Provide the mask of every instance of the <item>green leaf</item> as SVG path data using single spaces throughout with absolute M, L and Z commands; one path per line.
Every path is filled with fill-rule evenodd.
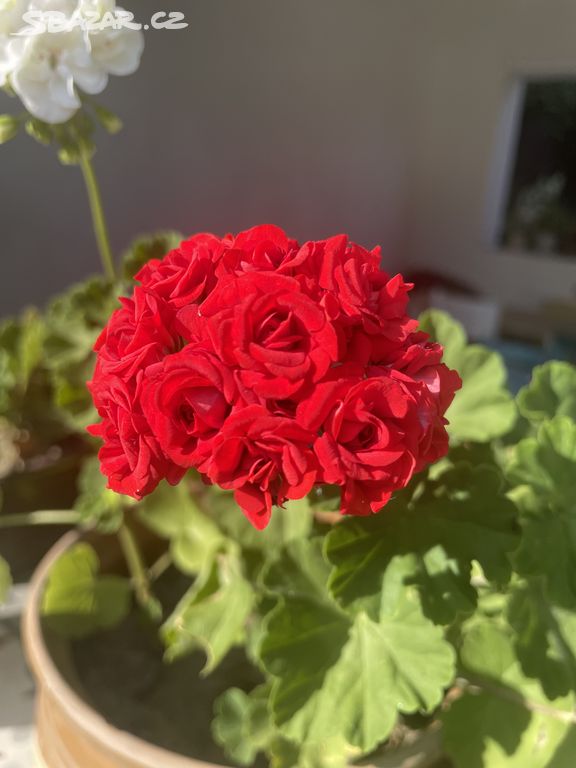
M 92 378 L 94 366 L 94 359 L 90 355 L 85 362 L 58 370 L 53 370 L 51 376 L 54 403 L 58 409 L 63 423 L 73 430 L 84 434 L 87 427 L 96 422 L 99 418 L 87 388 L 87 382 Z
M 270 758 L 270 768 L 294 768 L 299 765 L 300 751 L 296 744 L 282 737 L 277 737 L 270 746 L 268 750 Z
M 566 416 L 576 421 L 576 367 L 566 362 L 552 361 L 534 369 L 530 383 L 519 391 L 517 400 L 520 413 L 531 422 L 538 423 L 557 416 Z
M 16 379 L 13 367 L 13 361 L 7 349 L 0 348 L 0 413 L 5 414 L 10 410 L 14 391 L 16 384 Z
M 45 315 L 46 333 L 43 363 L 48 370 L 54 394 L 54 403 L 59 410 L 60 418 L 67 427 L 84 435 L 86 426 L 98 419 L 86 383 L 92 376 L 95 361 L 93 346 L 112 312 L 118 305 L 114 287 L 101 278 L 91 278 L 85 282 L 74 286 L 51 303 Z
M 43 347 L 45 335 L 44 323 L 41 317 L 35 309 L 29 309 L 23 313 L 20 325 L 20 333 L 17 353 L 18 359 L 18 377 L 20 384 L 23 389 L 27 388 L 30 380 L 31 374 L 41 361 L 43 357 Z
M 176 486 L 162 484 L 150 495 L 137 506 L 138 514 L 145 524 L 161 536 L 170 539 L 172 557 L 177 567 L 187 574 L 197 575 L 201 574 L 204 581 L 209 575 L 217 553 L 221 550 L 225 542 L 225 538 L 214 521 L 202 511 L 194 500 L 186 483 L 183 482 Z
M 572 612 L 557 607 L 550 603 L 542 583 L 542 579 L 534 579 L 529 582 L 517 584 L 512 592 L 507 609 L 507 618 L 514 631 L 514 640 L 515 650 L 526 677 L 537 679 L 548 699 L 554 699 L 576 689 L 576 615 Z
M 291 597 L 299 596 L 304 597 L 318 597 L 319 601 L 325 598 L 327 581 L 330 573 L 330 568 L 323 556 L 323 541 L 321 537 L 317 537 L 310 539 L 297 539 L 289 542 L 278 558 L 270 562 L 264 572 L 263 583 L 273 594 Z
M 516 566 L 519 573 L 528 577 L 544 575 L 546 582 L 546 592 L 549 599 L 555 604 L 571 610 L 576 606 L 576 506 L 574 501 L 576 492 L 576 424 L 566 416 L 559 416 L 541 424 L 536 436 L 523 440 L 517 447 L 508 472 L 511 482 L 519 484 L 513 495 L 518 499 L 524 512 L 522 520 L 523 535 L 520 547 L 515 557 Z
M 136 509 L 143 522 L 160 536 L 167 538 L 176 537 L 184 532 L 197 513 L 197 508 L 193 501 L 184 479 L 179 485 L 173 486 L 163 483 L 158 486 L 156 490 L 137 505 Z
M 354 758 L 360 756 L 361 750 L 350 745 L 346 741 L 342 736 L 337 735 L 319 742 L 307 745 L 303 748 L 298 758 L 298 768 L 347 768 L 351 765 Z
M 216 554 L 224 546 L 225 540 L 215 523 L 193 506 L 189 504 L 189 509 L 193 510 L 188 519 L 187 524 L 178 537 L 172 538 L 171 551 L 174 564 L 185 573 L 196 575 L 200 574 L 210 567 Z
M 97 337 L 108 320 L 111 312 L 119 306 L 115 293 L 115 288 L 100 277 L 95 277 L 74 286 L 51 302 L 46 313 L 45 319 L 48 331 L 46 341 L 46 363 L 53 370 L 58 370 L 65 374 L 73 364 L 83 364 L 92 354 L 92 348 Z
M 255 595 L 252 585 L 245 579 L 236 553 L 230 551 L 219 553 L 216 559 L 211 577 L 204 583 L 192 586 L 162 627 L 162 636 L 167 648 L 166 655 L 169 660 L 173 660 L 199 647 L 205 651 L 208 660 L 202 673 L 208 674 L 215 669 L 232 647 L 242 641 L 246 622 L 252 610 L 255 600 Z
M 480 619 L 476 621 L 473 617 L 465 629 L 460 654 L 462 663 L 466 669 L 481 676 L 499 681 L 503 680 L 510 669 L 516 663 L 516 655 L 513 648 L 509 632 L 495 621 Z
M 536 761 L 535 755 L 542 750 L 538 746 L 538 729 L 534 730 L 531 726 L 532 716 L 521 704 L 502 699 L 485 692 L 475 694 L 467 693 L 457 700 L 443 716 L 443 732 L 444 746 L 457 768 L 532 768 L 548 766 L 548 762 Z
M 463 695 L 456 699 L 442 717 L 444 726 L 443 733 L 445 747 L 457 768 L 548 768 L 568 768 L 571 764 L 562 754 L 568 739 L 574 744 L 574 727 L 570 722 L 574 704 L 572 696 L 548 701 L 537 682 L 526 679 L 515 656 L 511 630 L 498 621 L 472 619 L 464 632 L 460 659 L 465 669 L 472 673 L 474 686 L 466 689 Z
M 250 693 L 234 688 L 229 689 L 216 700 L 214 709 L 215 715 L 212 725 L 212 731 L 215 741 L 224 748 L 228 756 L 238 764 L 244 766 L 252 766 L 259 752 L 265 751 L 270 745 L 276 734 L 268 709 L 268 701 L 269 691 L 268 686 L 259 686 Z
M 4 602 L 8 594 L 11 584 L 11 576 L 9 567 L 7 563 L 4 559 L 0 557 L 0 605 Z
M 551 514 L 525 520 L 523 524 L 523 535 L 521 545 L 514 558 L 517 571 L 524 576 L 545 576 L 548 596 L 555 603 L 570 609 L 576 605 L 576 518 L 560 514 Z
M 10 115 L 0 115 L 0 144 L 6 143 L 17 135 L 21 124 L 20 120 Z
M 326 673 L 337 662 L 348 635 L 350 623 L 347 617 L 333 605 L 315 600 L 311 597 L 295 597 L 281 601 L 266 619 L 259 654 L 267 670 L 279 680 L 274 696 L 275 719 L 280 725 L 289 720 L 301 707 L 305 707 L 315 693 L 321 689 Z
M 50 572 L 42 603 L 42 613 L 50 627 L 59 633 L 71 637 L 83 637 L 99 629 L 104 629 L 116 625 L 128 614 L 131 604 L 131 588 L 129 579 L 113 575 L 99 575 L 99 559 L 95 550 L 87 543 L 79 543 L 72 547 L 56 561 Z
M 134 240 L 122 257 L 122 276 L 124 280 L 131 281 L 141 268 L 151 259 L 161 259 L 171 250 L 177 247 L 183 239 L 182 235 L 174 231 L 163 231 L 149 235 L 146 235 Z
M 278 543 L 282 545 L 297 540 L 306 538 L 312 530 L 313 516 L 309 497 L 299 499 L 286 501 L 283 507 L 275 507 L 269 524 L 263 532 L 264 546 L 273 546 Z
M 63 435 L 63 430 L 57 415 L 54 411 L 49 377 L 45 367 L 44 329 L 42 320 L 34 310 L 26 310 L 19 318 L 6 320 L 0 324 L 0 414 L 4 415 L 17 428 L 27 430 L 37 446 L 55 444 Z
M 10 397 L 10 389 L 17 389 L 20 394 L 24 394 L 30 383 L 31 376 L 43 358 L 43 346 L 45 333 L 44 324 L 41 317 L 35 309 L 26 309 L 17 320 L 8 320 L 3 322 L 0 331 L 0 386 L 6 389 L 7 397 Z
M 448 367 L 457 368 L 467 347 L 467 336 L 462 325 L 445 312 L 438 310 L 426 310 L 419 318 L 420 329 L 429 334 L 432 339 L 444 347 L 443 359 Z
M 269 673 L 278 678 L 273 690 L 272 703 L 275 719 L 285 737 L 307 746 L 315 745 L 337 736 L 366 753 L 387 737 L 395 724 L 398 712 L 431 711 L 441 702 L 444 688 L 452 679 L 454 672 L 454 655 L 451 646 L 443 639 L 442 631 L 424 618 L 417 602 L 410 599 L 405 590 L 398 593 L 394 611 L 390 611 L 391 600 L 386 600 L 387 609 L 376 623 L 364 613 L 357 614 L 352 622 L 335 609 L 304 598 L 288 598 L 271 613 L 261 648 L 261 657 Z
M 390 503 L 381 514 L 363 518 L 349 518 L 334 527 L 326 539 L 326 555 L 334 567 L 330 579 L 330 588 L 334 596 L 342 605 L 368 611 L 373 618 L 378 610 L 383 579 L 393 557 L 404 553 L 413 565 L 406 575 L 409 581 L 419 586 L 423 606 L 430 618 L 439 623 L 449 622 L 461 611 L 467 612 L 474 607 L 475 594 L 470 585 L 470 570 L 473 561 L 478 561 L 489 579 L 505 583 L 510 573 L 509 552 L 517 547 L 518 539 L 515 507 L 501 492 L 499 475 L 492 467 L 471 468 L 463 463 L 443 473 L 433 491 L 427 493 L 410 505 L 400 496 Z
M 509 479 L 513 484 L 528 486 L 537 506 L 541 509 L 551 508 L 557 510 L 576 511 L 574 500 L 576 496 L 576 423 L 566 416 L 559 416 L 541 424 L 535 437 L 526 438 L 517 445 L 514 456 L 508 470 Z
M 74 505 L 80 516 L 82 524 L 89 527 L 95 527 L 106 533 L 116 532 L 122 523 L 124 507 L 134 504 L 133 500 L 114 492 L 106 487 L 107 481 L 100 469 L 100 464 L 97 457 L 91 457 L 85 461 L 82 466 L 78 480 L 78 486 L 79 494 Z
M 461 441 L 487 442 L 496 437 L 506 434 L 513 426 L 517 416 L 515 403 L 506 386 L 506 369 L 502 358 L 498 353 L 479 345 L 466 345 L 466 336 L 462 326 L 445 313 L 437 310 L 429 310 L 420 317 L 420 327 L 445 348 L 444 361 L 448 366 L 457 370 L 462 379 L 463 385 L 446 414 L 449 423 L 448 430 L 451 437 Z
M 466 615 L 474 611 L 476 603 L 476 593 L 470 582 L 470 568 L 447 554 L 446 550 L 440 544 L 433 547 L 414 559 L 413 576 L 407 581 L 418 587 L 424 613 L 436 623 L 445 625 L 451 623 L 458 615 Z
M 309 499 L 305 498 L 286 502 L 283 508 L 274 507 L 269 525 L 262 531 L 255 529 L 243 514 L 234 499 L 233 493 L 211 487 L 203 505 L 210 511 L 211 515 L 228 537 L 235 541 L 245 550 L 255 550 L 272 557 L 288 542 L 308 537 L 312 530 L 313 522 L 313 515 Z

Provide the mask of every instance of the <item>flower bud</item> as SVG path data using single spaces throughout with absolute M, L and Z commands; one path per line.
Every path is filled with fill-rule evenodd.
M 50 126 L 42 121 L 34 119 L 30 119 L 25 124 L 25 129 L 28 134 L 38 142 L 46 145 L 50 144 L 53 138 L 53 133 Z
M 111 134 L 116 134 L 122 129 L 123 125 L 121 119 L 107 109 L 99 105 L 95 105 L 94 110 L 97 118 L 106 131 Z
M 20 120 L 10 115 L 0 115 L 0 144 L 7 142 L 16 136 L 20 127 Z

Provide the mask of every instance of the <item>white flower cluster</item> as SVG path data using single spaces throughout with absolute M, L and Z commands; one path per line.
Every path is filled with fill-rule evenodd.
M 116 0 L 0 0 L 0 88 L 9 84 L 31 114 L 48 123 L 62 123 L 71 118 L 81 106 L 79 90 L 89 94 L 99 94 L 106 87 L 109 75 L 130 75 L 138 68 L 144 44 L 142 31 L 124 27 L 116 28 L 111 27 L 91 32 L 78 26 L 59 32 L 44 31 L 39 34 L 19 34 L 27 25 L 23 15 L 28 11 L 57 12 L 71 18 L 73 14 L 96 11 L 102 14 L 123 10 L 116 7 Z

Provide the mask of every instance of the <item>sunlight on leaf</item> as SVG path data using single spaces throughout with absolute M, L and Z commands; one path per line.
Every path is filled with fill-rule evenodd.
M 454 653 L 441 631 L 424 617 L 417 601 L 410 599 L 405 589 L 397 588 L 401 580 L 385 586 L 382 615 L 375 622 L 362 612 L 351 619 L 330 605 L 303 598 L 286 598 L 270 615 L 261 647 L 261 657 L 266 668 L 277 680 L 273 690 L 272 703 L 276 722 L 287 737 L 307 746 L 338 737 L 366 753 L 386 738 L 394 726 L 399 712 L 429 711 L 438 705 L 454 673 Z
M 467 345 L 463 327 L 444 312 L 437 310 L 428 310 L 420 316 L 420 328 L 445 348 L 444 361 L 448 366 L 457 370 L 464 384 L 445 415 L 449 422 L 448 431 L 450 436 L 460 441 L 470 441 L 485 442 L 507 433 L 513 426 L 517 416 L 515 403 L 506 386 L 506 370 L 502 357 L 498 353 L 480 345 Z
M 232 647 L 243 641 L 246 622 L 254 605 L 255 595 L 252 585 L 244 578 L 237 556 L 233 552 L 219 553 L 215 561 L 211 576 L 201 585 L 194 584 L 183 598 L 163 626 L 161 633 L 167 649 L 166 656 L 168 660 L 173 660 L 200 647 L 205 651 L 207 659 L 203 674 L 208 674 L 216 668 Z
M 470 585 L 470 571 L 473 561 L 478 561 L 489 579 L 505 582 L 510 574 L 509 552 L 516 548 L 518 541 L 515 506 L 501 493 L 501 480 L 496 471 L 489 467 L 473 468 L 462 463 L 446 471 L 433 487 L 434 491 L 419 499 L 412 509 L 401 496 L 392 501 L 381 514 L 363 518 L 349 518 L 333 528 L 326 538 L 326 554 L 333 567 L 329 584 L 333 596 L 344 605 L 367 611 L 373 616 L 378 609 L 382 584 L 388 564 L 394 556 L 402 554 L 410 558 L 412 565 L 406 576 L 409 582 L 419 586 L 427 615 L 438 623 L 446 623 L 462 611 L 469 611 L 474 608 L 475 594 Z
M 114 626 L 128 614 L 131 604 L 131 588 L 129 579 L 113 575 L 99 575 L 99 559 L 95 550 L 87 543 L 79 543 L 72 547 L 56 561 L 50 572 L 42 603 L 42 614 L 49 626 L 59 633 L 71 637 L 83 637 L 97 630 Z

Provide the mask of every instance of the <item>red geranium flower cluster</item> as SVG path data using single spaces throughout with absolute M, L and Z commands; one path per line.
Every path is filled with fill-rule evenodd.
M 97 366 L 90 387 L 102 422 L 89 429 L 104 440 L 99 456 L 110 488 L 139 499 L 152 491 L 163 477 L 174 484 L 193 466 L 210 482 L 232 490 L 239 505 L 256 528 L 266 527 L 273 505 L 305 496 L 314 485 L 328 483 L 342 487 L 342 513 L 360 515 L 376 511 L 418 471 L 446 453 L 448 442 L 444 414 L 460 384 L 459 375 L 442 364 L 442 347 L 429 341 L 406 314 L 408 284 L 380 270 L 380 249 L 368 251 L 342 236 L 300 245 L 274 226 L 260 226 L 234 236 L 194 235 L 162 259 L 149 261 L 135 277 L 139 284 L 112 317 L 97 342 Z

